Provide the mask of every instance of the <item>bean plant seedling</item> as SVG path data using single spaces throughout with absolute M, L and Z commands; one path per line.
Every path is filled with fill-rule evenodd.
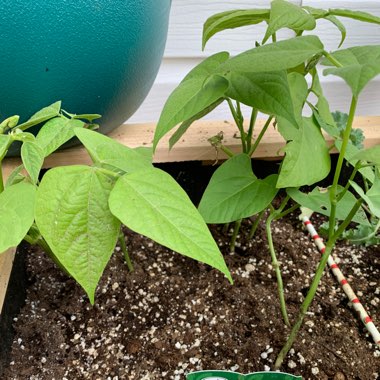
M 380 45 L 341 48 L 346 36 L 346 28 L 338 17 L 348 18 L 380 25 L 380 18 L 364 12 L 341 9 L 322 9 L 298 6 L 283 0 L 273 0 L 269 9 L 248 9 L 223 12 L 210 17 L 203 26 L 203 48 L 210 38 L 221 31 L 264 22 L 267 26 L 264 37 L 251 49 L 233 57 L 227 52 L 217 53 L 204 60 L 189 73 L 169 97 L 164 107 L 155 134 L 154 147 L 165 134 L 179 125 L 170 138 L 170 148 L 178 141 L 194 121 L 209 113 L 223 102 L 227 102 L 239 132 L 241 143 L 241 154 L 235 154 L 223 145 L 222 135 L 209 139 L 214 146 L 224 151 L 230 158 L 216 170 L 200 202 L 199 209 L 207 223 L 235 223 L 238 228 L 242 219 L 256 215 L 252 236 L 264 211 L 269 209 L 266 227 L 270 251 L 277 278 L 282 313 L 285 324 L 291 324 L 287 315 L 280 268 L 273 245 L 271 230 L 271 222 L 302 206 L 328 216 L 326 249 L 317 269 L 311 285 L 293 325 L 290 335 L 275 364 L 279 368 L 296 337 L 306 313 L 314 297 L 328 259 L 338 239 L 348 233 L 348 227 L 354 222 L 356 231 L 361 237 L 369 231 L 375 236 L 379 228 L 380 208 L 379 198 L 380 190 L 380 146 L 364 150 L 360 145 L 360 133 L 353 131 L 353 122 L 359 96 L 369 81 L 380 73 Z M 261 179 L 257 178 L 251 164 L 251 159 L 267 130 L 274 125 L 284 139 L 284 156 L 277 174 Z M 332 115 L 320 81 L 321 66 L 326 66 L 322 74 L 338 76 L 346 82 L 353 95 L 346 120 L 339 120 L 340 114 Z M 317 35 L 310 34 L 320 19 L 327 20 L 337 27 L 341 34 L 338 50 L 329 53 Z M 300 186 L 311 186 L 326 178 L 331 172 L 333 177 L 332 183 L 324 189 L 316 187 L 309 193 L 300 192 Z M 256 120 L 259 112 L 268 115 L 265 125 L 254 139 Z M 293 30 L 295 37 L 277 42 L 277 32 L 284 27 Z M 285 199 L 277 209 L 271 204 L 280 189 L 286 190 Z M 351 178 L 344 183 L 341 174 L 344 164 L 352 165 Z M 330 151 L 334 146 L 339 152 L 337 164 L 331 169 Z M 241 104 L 251 107 L 251 116 L 245 124 Z M 334 138 L 333 146 L 327 146 L 322 130 Z M 304 116 L 308 107 L 310 116 Z M 288 206 L 291 199 L 295 203 Z
M 125 240 L 121 230 L 122 222 L 132 230 L 144 235 L 173 250 L 217 268 L 232 280 L 223 258 L 203 219 L 184 191 L 170 175 L 152 166 L 151 149 L 140 148 L 132 149 L 94 131 L 92 121 L 100 115 L 73 115 L 61 110 L 61 103 L 57 102 L 41 110 L 25 123 L 18 124 L 18 116 L 7 118 L 0 125 L 0 253 L 24 241 L 41 246 L 63 270 L 73 277 L 83 288 L 93 304 L 97 284 L 118 240 L 125 254 L 128 266 L 132 269 L 132 264 L 125 246 Z M 39 180 L 44 159 L 75 135 L 83 143 L 93 162 L 92 166 L 80 165 L 57 167 L 50 170 Z M 4 184 L 1 169 L 1 163 L 10 147 L 16 140 L 22 143 L 21 151 L 22 165 L 14 170 Z M 24 131 L 33 126 L 44 123 L 37 136 Z

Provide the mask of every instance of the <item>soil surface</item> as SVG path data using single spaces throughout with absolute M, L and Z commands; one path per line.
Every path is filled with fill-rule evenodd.
M 238 238 L 235 252 L 229 252 L 230 229 L 226 234 L 222 226 L 212 226 L 212 231 L 224 255 L 236 283 L 230 285 L 223 275 L 211 268 L 163 248 L 143 237 L 126 230 L 127 243 L 135 268 L 134 272 L 129 273 L 118 246 L 103 276 L 97 291 L 95 306 L 91 306 L 83 291 L 76 283 L 61 272 L 43 252 L 34 249 L 27 256 L 28 287 L 26 304 L 14 322 L 16 333 L 13 344 L 11 361 L 2 379 L 78 380 L 82 379 L 117 380 L 184 379 L 187 372 L 205 369 L 233 370 L 243 373 L 273 369 L 273 363 L 289 332 L 282 321 L 277 294 L 275 274 L 272 267 L 263 222 L 259 226 L 255 239 L 247 240 L 251 222 L 246 220 Z M 281 370 L 296 375 L 303 375 L 304 379 L 348 379 L 375 380 L 380 378 L 380 351 L 372 341 L 334 277 L 327 271 L 301 331 Z M 293 322 L 308 289 L 319 258 L 318 252 L 299 222 L 295 213 L 273 224 L 274 244 L 281 262 L 289 315 Z M 376 324 L 380 325 L 380 247 L 351 247 L 341 243 L 335 251 L 340 267 Z M 322 220 L 315 215 L 313 221 L 317 227 Z

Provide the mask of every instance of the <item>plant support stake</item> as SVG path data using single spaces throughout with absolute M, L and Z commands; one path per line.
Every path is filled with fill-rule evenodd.
M 349 284 L 347 280 L 334 260 L 331 254 L 328 259 L 328 264 L 334 275 L 338 281 L 341 285 L 350 302 L 369 332 L 377 346 L 380 347 L 380 332 L 376 327 L 360 301 Z M 302 215 L 301 214 L 300 218 L 312 238 L 320 253 L 324 254 L 326 248 L 323 242 L 323 240 L 318 234 L 311 222 L 308 216 Z

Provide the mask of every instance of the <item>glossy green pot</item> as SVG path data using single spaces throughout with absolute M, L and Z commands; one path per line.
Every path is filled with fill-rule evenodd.
M 102 133 L 106 133 L 118 126 L 130 117 L 142 103 L 150 89 L 156 76 L 162 57 L 166 41 L 171 0 L 1 0 L 0 5 L 0 120 L 17 113 L 23 122 L 41 108 L 61 99 L 63 109 L 73 113 L 98 113 L 104 116 L 99 121 Z

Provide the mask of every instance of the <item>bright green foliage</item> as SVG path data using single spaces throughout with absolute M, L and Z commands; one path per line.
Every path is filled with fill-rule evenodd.
M 344 17 L 354 19 L 359 21 L 378 24 L 380 25 L 380 17 L 373 15 L 369 13 L 360 11 L 345 9 L 329 9 L 329 11 L 328 11 L 330 15 Z
M 46 157 L 55 151 L 65 143 L 75 136 L 74 132 L 74 128 L 81 128 L 84 126 L 84 122 L 79 120 L 73 119 L 69 119 L 62 117 L 55 117 L 44 124 L 38 133 L 36 140 L 38 144 L 44 151 L 44 156 Z
M 320 189 L 316 187 L 310 193 L 306 194 L 294 188 L 287 189 L 287 192 L 292 199 L 299 204 L 323 215 L 330 216 L 331 208 L 329 191 L 325 189 Z M 344 220 L 351 210 L 356 202 L 356 198 L 351 192 L 347 191 L 344 196 L 339 202 L 339 206 L 337 209 L 336 218 L 339 220 Z M 363 209 L 360 209 L 354 217 L 353 221 L 359 224 L 366 225 L 370 225 L 367 217 Z M 343 187 L 339 187 L 339 191 L 343 191 Z
M 19 129 L 24 130 L 31 127 L 32 126 L 37 125 L 59 115 L 60 110 L 61 106 L 61 101 L 58 101 L 49 106 L 42 109 L 33 115 L 29 120 L 24 123 L 17 126 Z
M 284 149 L 285 153 L 285 157 L 282 164 L 277 185 L 278 188 L 297 187 L 304 185 L 311 185 L 324 178 L 329 174 L 331 165 L 330 157 L 328 149 L 320 130 L 315 124 L 312 118 L 303 118 L 303 122 L 298 130 L 294 130 L 292 137 L 288 132 L 286 135 L 286 140 L 291 140 Z
M 269 20 L 270 10 L 266 9 L 247 9 L 245 10 L 236 10 L 228 11 L 216 14 L 212 16 L 205 22 L 203 30 L 202 47 L 204 49 L 206 44 L 209 39 L 217 33 L 227 29 L 231 29 L 239 27 L 257 24 Z
M 44 160 L 45 155 L 43 148 L 40 147 L 36 141 L 31 142 L 25 142 L 22 146 L 21 151 L 21 155 L 23 164 L 29 175 L 33 183 L 36 184 L 38 180 L 39 173 L 42 167 Z
M 271 3 L 270 19 L 269 20 L 268 26 L 263 42 L 264 43 L 274 34 L 279 30 L 283 28 L 288 28 L 293 30 L 297 32 L 305 30 L 313 30 L 316 26 L 315 18 L 300 7 L 287 1 L 283 0 L 273 0 Z
M 339 44 L 338 47 L 341 47 L 343 44 L 346 38 L 347 32 L 345 27 L 343 23 L 336 17 L 332 15 L 330 15 L 325 17 L 325 19 L 329 21 L 337 27 L 341 34 L 341 39 Z
M 141 150 L 129 148 L 106 136 L 90 130 L 80 128 L 76 128 L 74 132 L 85 147 L 90 155 L 94 163 L 102 165 L 108 165 L 121 170 L 125 173 L 128 172 L 132 172 L 143 169 L 148 168 L 152 166 L 150 157 L 146 155 L 146 152 L 142 152 Z
M 323 52 L 323 45 L 317 36 L 302 36 L 266 45 L 260 46 L 242 53 L 228 60 L 219 67 L 218 71 L 224 73 L 229 71 L 248 72 L 265 72 L 285 70 L 293 68 L 303 63 L 315 55 Z
M 226 78 L 219 75 L 212 75 L 206 79 L 202 76 L 196 76 L 186 80 L 181 83 L 170 96 L 165 105 L 156 128 L 154 140 L 154 148 L 163 136 L 178 124 L 195 116 L 224 96 L 229 84 Z
M 11 137 L 8 135 L 1 135 L 0 133 L 0 158 L 4 157 L 7 152 L 8 148 L 9 145 L 11 141 Z
M 281 117 L 296 125 L 297 123 L 295 119 L 293 105 L 289 88 L 286 71 L 275 71 L 277 72 L 253 73 L 244 73 L 232 72 L 228 77 L 230 85 L 226 94 L 229 97 L 254 108 L 264 113 Z
M 332 74 L 341 77 L 350 87 L 354 96 L 357 98 L 368 82 L 380 73 L 380 45 L 375 45 L 371 46 L 360 46 L 338 51 L 331 55 L 343 66 L 341 67 L 330 68 L 324 70 L 324 74 L 327 75 Z M 326 65 L 332 65 L 326 59 L 322 62 Z
M 373 184 L 371 188 L 365 194 L 364 191 L 357 184 L 351 181 L 350 183 L 351 185 L 354 189 L 367 204 L 371 212 L 378 218 L 380 218 L 380 180 L 379 176 L 376 176 Z
M 70 166 L 52 169 L 45 174 L 39 187 L 37 195 L 35 217 L 37 226 L 59 262 L 68 272 L 84 289 L 93 304 L 96 286 L 113 251 L 120 231 L 120 223 L 111 213 L 108 206 L 108 198 L 114 184 L 114 180 L 95 168 L 84 166 Z
M 199 206 L 199 211 L 207 223 L 227 223 L 252 216 L 260 212 L 270 204 L 278 192 L 276 188 L 277 175 L 272 175 L 263 180 L 257 178 L 254 174 L 251 167 L 251 160 L 249 156 L 245 154 L 240 154 L 231 158 L 219 167 L 213 175 L 206 189 Z
M 34 221 L 34 208 L 36 189 L 31 183 L 19 183 L 12 186 L 7 187 L 0 195 L 0 253 L 12 247 L 16 247 L 24 238 Z
M 373 164 L 377 166 L 380 166 L 380 145 L 376 145 L 376 146 L 361 151 L 354 155 L 353 158 L 355 160 L 363 160 Z
M 6 187 L 8 187 L 20 182 L 22 182 L 25 178 L 25 176 L 21 173 L 24 168 L 24 165 L 22 164 L 18 166 L 10 173 L 10 174 L 7 179 L 5 186 Z
M 158 169 L 153 168 L 124 175 L 117 182 L 109 197 L 109 205 L 112 212 L 124 224 L 133 231 L 142 234 L 179 253 L 210 265 L 224 273 L 231 280 L 231 276 L 226 266 L 222 256 L 204 221 L 186 194 L 170 175 Z

